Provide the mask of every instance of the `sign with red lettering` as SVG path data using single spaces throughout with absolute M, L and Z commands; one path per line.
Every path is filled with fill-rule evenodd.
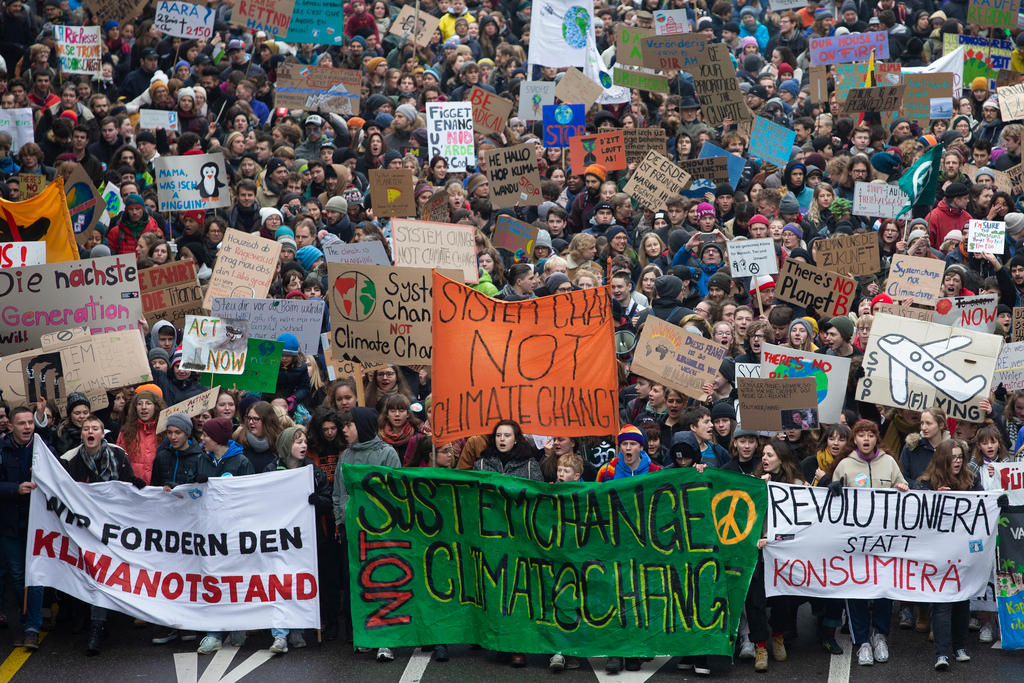
M 996 314 L 998 303 L 998 294 L 984 294 L 983 295 L 952 297 L 943 297 L 937 300 L 933 321 L 951 326 L 989 333 L 994 332 L 996 328 Z
M 771 379 L 811 377 L 815 380 L 819 421 L 826 424 L 838 423 L 843 409 L 851 362 L 849 358 L 821 354 L 770 344 L 762 344 L 760 377 Z
M 243 26 L 254 31 L 262 30 L 270 37 L 277 39 L 283 39 L 287 34 L 291 16 L 294 10 L 295 0 L 240 0 L 232 13 L 231 23 Z
M 9 242 L 0 244 L 0 268 L 6 268 L 41 265 L 46 262 L 46 242 Z
M 841 36 L 811 37 L 809 41 L 811 65 L 815 66 L 846 63 L 857 61 L 868 61 L 873 50 L 876 60 L 883 60 L 888 59 L 890 55 L 889 51 L 888 34 L 882 30 L 877 32 L 855 33 Z
M 812 308 L 830 317 L 846 314 L 849 310 L 856 292 L 857 281 L 793 259 L 787 259 L 782 267 L 775 293 L 775 298 L 806 308 Z
M 498 96 L 479 87 L 474 87 L 470 93 L 470 102 L 473 107 L 473 119 L 475 132 L 485 134 L 500 134 L 507 125 L 509 115 L 514 107 L 514 102 Z

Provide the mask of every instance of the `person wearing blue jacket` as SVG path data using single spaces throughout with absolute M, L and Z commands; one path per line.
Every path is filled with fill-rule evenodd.
M 764 51 L 767 45 L 770 36 L 767 28 L 758 21 L 758 10 L 750 5 L 742 9 L 740 13 L 740 30 L 739 35 L 740 39 L 750 36 L 756 38 L 759 50 Z

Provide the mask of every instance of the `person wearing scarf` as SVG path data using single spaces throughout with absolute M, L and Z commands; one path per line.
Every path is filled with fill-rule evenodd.
M 163 236 L 163 232 L 153 217 L 148 214 L 142 197 L 136 193 L 129 193 L 124 199 L 125 209 L 116 225 L 111 228 L 107 235 L 107 243 L 113 254 L 134 254 L 140 237 L 144 233 L 154 233 Z
M 617 456 L 610 461 L 599 470 L 596 481 L 601 482 L 636 476 L 660 470 L 660 465 L 652 462 L 646 451 L 646 438 L 644 432 L 636 426 L 627 424 L 620 431 L 617 437 L 617 442 L 619 450 Z

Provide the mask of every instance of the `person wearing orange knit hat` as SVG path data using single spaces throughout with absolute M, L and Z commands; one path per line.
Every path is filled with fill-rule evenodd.
M 600 201 L 600 187 L 607 177 L 607 170 L 599 164 L 591 164 L 585 168 L 584 177 L 584 190 L 578 193 L 573 200 L 569 211 L 568 224 L 572 233 L 580 232 L 587 227 L 590 216 L 596 206 Z

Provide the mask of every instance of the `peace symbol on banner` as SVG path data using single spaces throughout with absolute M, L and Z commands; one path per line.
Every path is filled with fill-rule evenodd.
M 757 517 L 754 502 L 746 492 L 739 490 L 728 490 L 717 494 L 712 499 L 711 506 L 716 532 L 722 544 L 727 545 L 732 545 L 742 542 L 753 530 Z

